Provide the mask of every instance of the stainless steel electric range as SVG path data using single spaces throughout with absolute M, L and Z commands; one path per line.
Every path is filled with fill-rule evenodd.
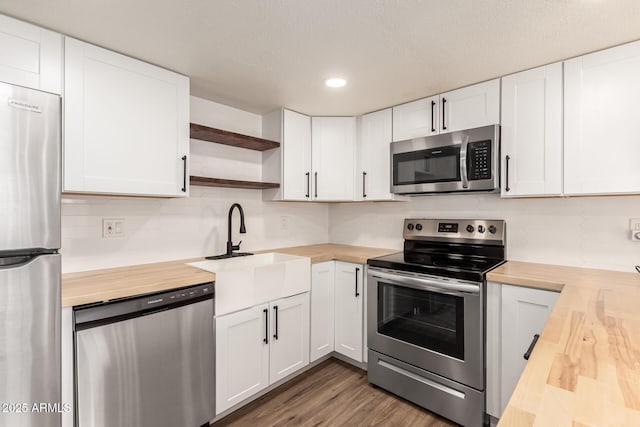
M 485 421 L 485 341 L 486 273 L 505 261 L 505 225 L 503 220 L 457 220 L 405 219 L 404 224 L 404 252 L 368 260 L 367 303 L 368 357 L 368 378 L 371 383 L 465 426 L 481 426 Z

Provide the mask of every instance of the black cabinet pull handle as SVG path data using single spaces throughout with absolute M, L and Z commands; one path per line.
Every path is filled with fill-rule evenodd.
M 278 340 L 278 307 L 277 305 L 273 307 L 275 314 L 275 331 L 274 336 L 273 334 L 274 339 Z
M 509 165 L 510 157 L 511 156 L 507 155 L 505 157 L 505 173 L 506 177 L 505 178 L 506 180 L 505 191 L 508 192 L 510 191 L 509 182 Z
M 363 198 L 365 198 L 367 197 L 365 185 L 365 181 L 366 179 L 367 173 L 363 171 L 363 187 L 362 185 Z
M 181 158 L 183 161 L 184 165 L 183 182 L 183 186 L 181 190 L 182 192 L 186 192 L 187 171 L 187 156 L 185 155 Z
M 361 269 L 357 268 L 355 270 L 355 295 L 356 299 L 360 295 L 358 291 L 358 274 L 360 270 Z
M 307 198 L 311 197 L 310 196 L 310 172 L 308 172 L 304 175 L 306 175 L 307 184 L 306 188 L 307 188 L 305 196 Z
M 314 177 L 315 195 L 314 197 L 317 198 L 318 196 L 317 187 L 318 189 L 318 181 L 317 176 L 318 178 L 318 174 L 319 173 L 315 172 Z
M 269 332 L 268 331 L 268 309 L 263 309 L 263 312 L 265 316 L 265 335 L 263 341 L 266 344 L 268 344 L 268 336 Z
M 431 132 L 435 132 L 436 131 L 435 126 L 435 110 L 436 102 L 432 100 L 431 103 Z
M 445 105 L 447 101 L 443 96 L 442 101 L 442 129 L 445 130 L 447 129 L 445 119 L 446 114 Z
M 539 334 L 535 334 L 531 343 L 528 349 L 524 355 L 525 356 L 523 356 L 525 360 L 529 360 L 531 354 L 538 340 L 539 336 Z

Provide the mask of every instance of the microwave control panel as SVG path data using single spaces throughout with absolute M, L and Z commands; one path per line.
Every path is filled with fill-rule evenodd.
M 468 161 L 467 165 L 468 169 L 468 178 L 470 181 L 475 180 L 483 180 L 493 178 L 491 173 L 492 167 L 491 161 L 492 157 L 492 149 L 490 140 L 485 140 L 487 141 L 471 142 L 467 146 Z

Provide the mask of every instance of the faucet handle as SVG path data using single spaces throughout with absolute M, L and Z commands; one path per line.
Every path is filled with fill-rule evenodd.
M 242 240 L 236 245 L 231 244 L 231 251 L 238 250 L 240 249 L 240 245 L 242 242 Z

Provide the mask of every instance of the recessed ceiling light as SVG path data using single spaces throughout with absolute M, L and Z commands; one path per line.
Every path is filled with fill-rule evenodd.
M 342 78 L 330 78 L 326 80 L 325 81 L 326 86 L 334 88 L 338 88 L 343 87 L 347 84 L 346 80 Z

